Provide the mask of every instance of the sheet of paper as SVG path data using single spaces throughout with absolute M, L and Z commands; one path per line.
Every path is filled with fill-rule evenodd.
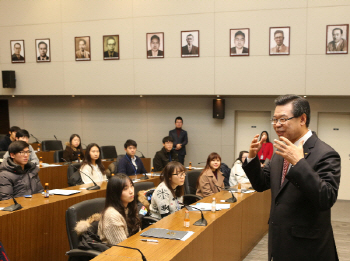
M 210 211 L 211 209 L 212 204 L 210 203 L 198 203 L 194 206 L 202 210 L 206 211 Z M 230 208 L 230 204 L 216 204 L 216 210 L 228 209 Z
M 193 235 L 195 233 L 192 231 L 188 231 L 188 233 L 180 240 L 182 241 L 186 241 L 189 237 Z

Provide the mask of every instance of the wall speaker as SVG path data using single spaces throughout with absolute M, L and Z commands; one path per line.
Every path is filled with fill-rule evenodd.
M 213 99 L 213 118 L 222 119 L 226 118 L 225 117 L 225 99 Z
M 2 74 L 3 88 L 16 88 L 16 82 L 15 75 L 15 71 L 2 71 Z

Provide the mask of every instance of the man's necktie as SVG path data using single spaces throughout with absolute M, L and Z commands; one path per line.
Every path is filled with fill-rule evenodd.
M 289 165 L 289 163 L 285 158 L 283 164 L 283 169 L 281 183 L 281 187 L 285 179 L 285 175 L 286 176 Z

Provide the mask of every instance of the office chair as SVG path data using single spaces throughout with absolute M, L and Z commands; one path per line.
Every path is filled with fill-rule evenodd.
M 0 159 L 3 159 L 3 157 L 6 153 L 8 151 L 0 151 Z
M 66 162 L 62 159 L 63 157 L 63 152 L 65 151 L 61 150 L 57 150 L 59 151 L 55 151 L 54 154 L 54 162 L 57 163 L 62 162 Z
M 87 200 L 78 203 L 70 207 L 66 211 L 66 226 L 69 244 L 71 249 L 65 254 L 69 256 L 68 261 L 83 260 L 89 260 L 95 257 L 101 253 L 101 252 L 94 250 L 84 250 L 78 249 L 79 239 L 77 234 L 74 229 L 78 221 L 85 220 L 94 214 L 102 212 L 105 205 L 105 198 L 97 198 L 93 199 Z
M 42 146 L 42 150 L 45 151 L 52 151 L 63 150 L 63 148 L 62 141 L 58 140 L 45 140 L 41 143 Z
M 101 159 L 114 159 L 118 157 L 117 152 L 115 146 L 101 146 Z
M 5 134 L 0 134 L 0 141 L 7 135 Z
M 194 170 L 190 171 L 187 171 L 184 185 L 184 193 L 185 191 L 184 200 L 184 204 L 189 205 L 194 203 L 203 198 L 201 197 L 196 195 L 197 185 L 197 181 L 199 176 L 201 172 L 201 170 Z
M 67 173 L 68 186 L 74 186 L 78 185 L 83 184 L 79 171 L 82 163 L 73 163 L 68 166 Z

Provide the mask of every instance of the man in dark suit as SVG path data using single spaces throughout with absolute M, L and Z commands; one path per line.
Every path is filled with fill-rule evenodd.
M 179 162 L 183 164 L 184 166 L 184 161 L 186 153 L 186 146 L 188 142 L 188 138 L 187 133 L 186 131 L 182 129 L 183 121 L 182 117 L 177 117 L 175 120 L 175 126 L 176 128 L 170 131 L 169 132 L 169 136 L 174 140 L 173 147 L 176 152 L 178 155 Z
M 161 50 L 159 50 L 160 44 L 160 39 L 157 35 L 153 35 L 150 40 L 150 42 L 151 50 L 148 50 L 147 52 L 147 56 L 150 57 L 159 57 L 164 56 L 164 52 Z
M 182 46 L 182 55 L 196 55 L 196 57 L 199 53 L 198 47 L 193 45 L 194 36 L 192 34 L 188 34 L 186 38 L 187 44 L 186 46 Z
M 43 41 L 42 41 L 38 43 L 38 48 L 40 56 L 37 58 L 40 62 L 40 60 L 46 61 L 50 61 L 49 56 L 47 56 L 47 43 L 46 43 Z
M 114 37 L 110 36 L 107 40 L 107 46 L 108 50 L 105 52 L 104 53 L 104 58 L 108 58 L 119 57 L 119 53 L 115 51 L 116 41 Z
M 262 169 L 257 154 L 267 136 L 263 136 L 259 142 L 256 134 L 250 146 L 248 159 L 244 162 L 243 167 L 254 189 L 260 192 L 271 189 L 271 206 L 269 224 L 269 237 L 268 260 L 279 261 L 312 260 L 333 261 L 338 259 L 331 223 L 331 208 L 336 201 L 338 193 L 340 178 L 340 155 L 317 137 L 315 133 L 308 129 L 310 118 L 310 108 L 307 100 L 295 95 L 286 95 L 278 97 L 275 101 L 276 106 L 272 122 L 274 128 L 279 138 L 274 145 L 277 150 L 270 162 Z
M 140 158 L 135 155 L 135 154 L 137 150 L 137 143 L 133 140 L 128 139 L 125 143 L 124 146 L 126 154 L 123 158 L 121 158 L 118 164 L 118 168 L 117 169 L 118 173 L 123 173 L 129 176 L 134 175 L 140 174 L 147 173 L 147 172 Z
M 21 48 L 21 44 L 19 43 L 15 43 L 14 46 L 14 53 L 12 55 L 12 61 L 24 61 L 24 58 L 21 54 L 20 56 Z
M 245 40 L 245 35 L 242 31 L 238 31 L 235 33 L 234 44 L 235 42 L 235 47 L 232 47 L 231 50 L 231 54 L 238 55 L 247 54 L 249 53 L 249 49 L 245 47 L 244 48 Z

